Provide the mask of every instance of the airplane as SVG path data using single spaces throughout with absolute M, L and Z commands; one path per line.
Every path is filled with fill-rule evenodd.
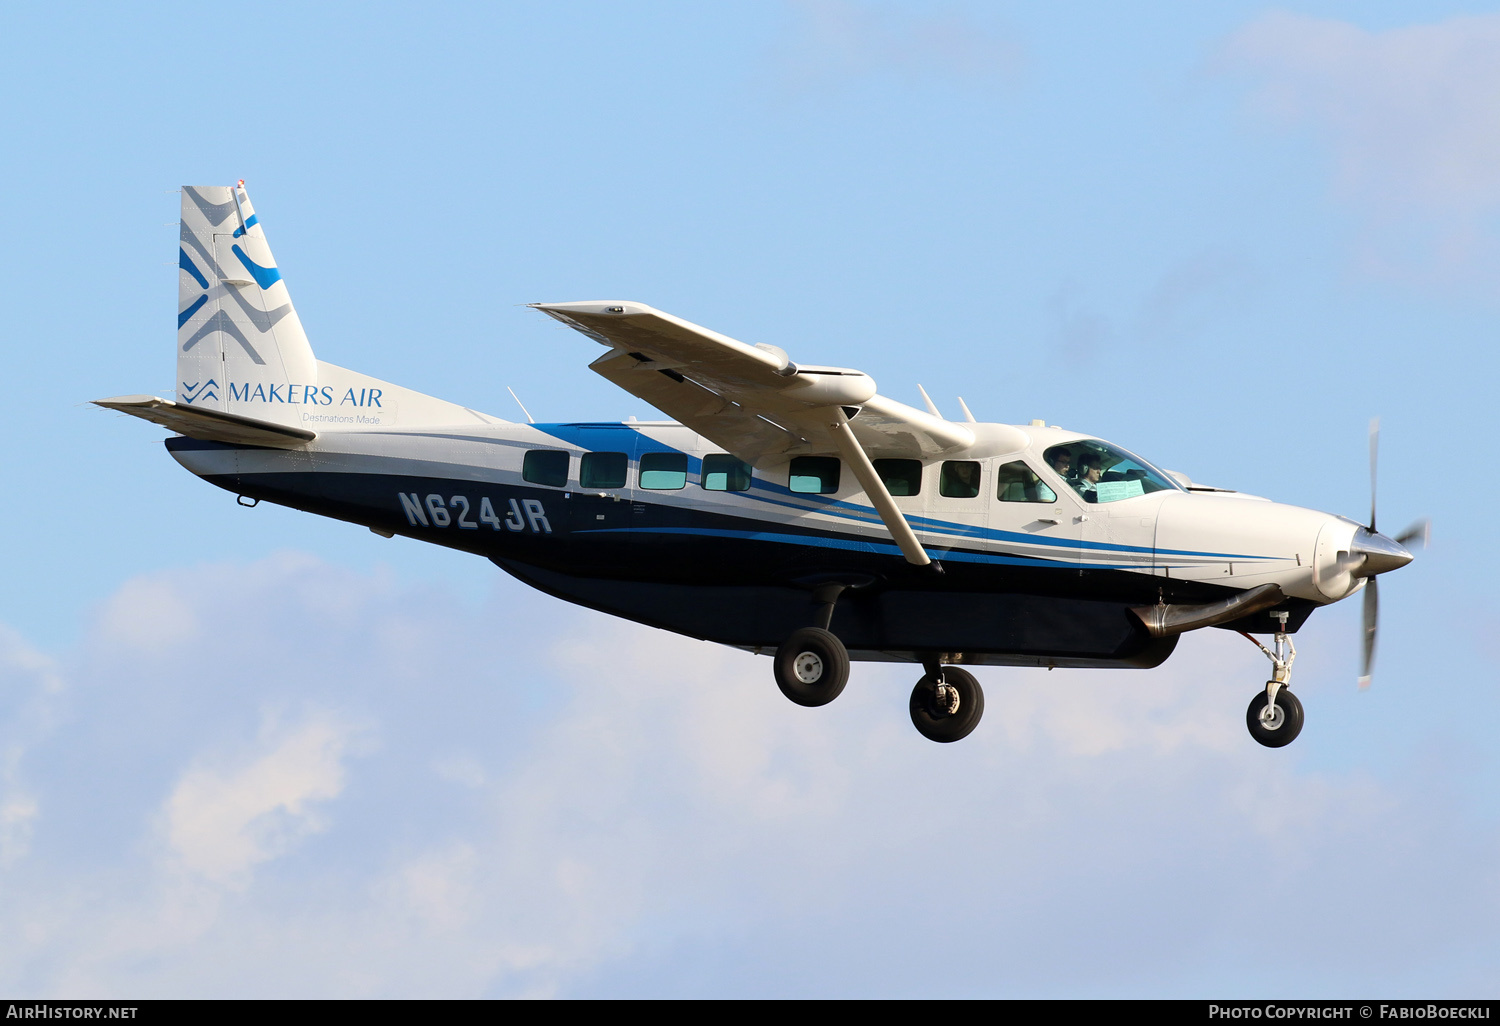
M 1363 686 L 1371 678 L 1378 614 L 1377 577 L 1412 561 L 1408 543 L 1426 541 L 1425 521 L 1392 538 L 1376 531 L 1373 432 L 1370 524 L 1197 483 L 1103 439 L 1035 421 L 1022 425 L 977 422 L 960 398 L 964 421 L 947 421 L 923 390 L 924 410 L 890 399 L 860 370 L 799 363 L 775 345 L 744 343 L 635 301 L 534 303 L 533 308 L 606 347 L 589 368 L 667 415 L 651 422 L 514 423 L 315 359 L 242 180 L 234 186 L 182 188 L 176 398 L 132 394 L 95 403 L 171 429 L 164 446 L 184 468 L 251 505 L 266 501 L 479 555 L 548 595 L 650 626 L 772 657 L 773 678 L 792 703 L 817 708 L 839 697 L 854 661 L 910 662 L 924 670 L 909 698 L 910 719 L 923 737 L 946 744 L 968 736 L 981 720 L 985 696 L 971 666 L 1156 668 L 1188 631 L 1213 627 L 1239 631 L 1269 658 L 1273 671 L 1246 711 L 1248 732 L 1262 745 L 1281 748 L 1300 734 L 1305 712 L 1290 687 L 1296 632 L 1314 610 L 1364 591 Z

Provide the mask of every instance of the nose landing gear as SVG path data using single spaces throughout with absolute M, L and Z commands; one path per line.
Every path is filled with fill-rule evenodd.
M 1246 717 L 1247 726 L 1252 737 L 1263 746 L 1277 748 L 1290 744 L 1298 735 L 1303 725 L 1304 715 L 1302 705 L 1295 695 L 1286 690 L 1280 690 L 1273 703 L 1266 692 L 1257 693 L 1248 707 Z
M 1247 727 L 1252 737 L 1263 746 L 1277 748 L 1290 744 L 1299 734 L 1305 721 L 1301 702 L 1288 690 L 1291 667 L 1296 655 L 1295 647 L 1285 629 L 1289 614 L 1283 611 L 1270 614 L 1281 625 L 1273 636 L 1273 648 L 1268 648 L 1248 633 L 1239 632 L 1259 648 L 1272 661 L 1273 673 L 1264 690 L 1253 698 L 1247 710 Z

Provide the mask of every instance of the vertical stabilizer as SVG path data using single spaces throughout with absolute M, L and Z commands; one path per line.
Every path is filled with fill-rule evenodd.
M 180 237 L 177 396 L 179 402 L 280 423 L 299 424 L 304 405 L 316 405 L 319 398 L 316 361 L 242 183 L 233 187 L 183 187 Z

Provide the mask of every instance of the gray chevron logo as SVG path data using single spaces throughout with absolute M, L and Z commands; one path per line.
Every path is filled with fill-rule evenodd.
M 189 197 L 212 226 L 216 227 L 225 221 L 236 208 L 232 198 L 227 204 L 213 204 L 206 199 L 193 187 L 184 186 L 184 194 Z
M 219 310 L 180 346 L 183 352 L 189 352 L 199 341 L 217 331 L 228 335 L 240 344 L 256 365 L 265 365 L 264 361 L 240 329 L 223 310 Z

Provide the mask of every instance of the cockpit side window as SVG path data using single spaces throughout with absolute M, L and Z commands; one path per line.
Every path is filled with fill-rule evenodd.
M 1044 454 L 1044 460 L 1085 502 L 1100 503 L 1119 501 L 1162 490 L 1182 490 L 1163 473 L 1127 451 L 1097 440 L 1089 439 L 1050 447 Z
M 1057 501 L 1057 495 L 1035 472 L 1022 461 L 1014 461 L 1002 465 L 997 472 L 997 497 L 1000 501 L 1013 502 L 1034 502 L 1051 503 Z

